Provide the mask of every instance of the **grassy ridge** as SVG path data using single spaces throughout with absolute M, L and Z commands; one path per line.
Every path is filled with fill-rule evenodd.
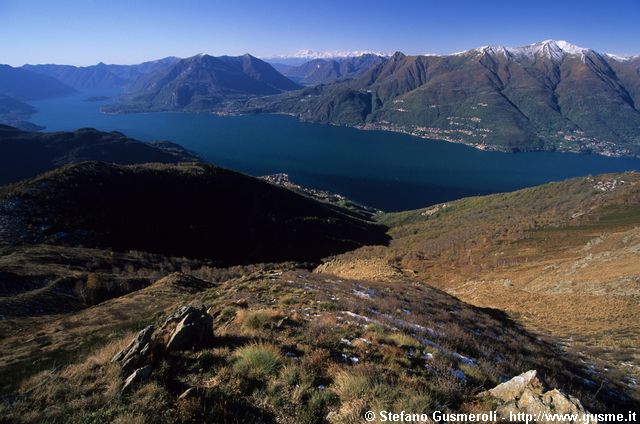
M 174 256 L 209 258 L 220 264 L 229 265 L 291 260 L 316 261 L 325 256 L 342 252 L 369 243 L 387 243 L 386 227 L 355 217 L 349 212 L 235 172 L 204 164 L 154 165 L 124 167 L 99 163 L 83 163 L 62 168 L 32 180 L 5 188 L 0 191 L 0 200 L 5 207 L 3 217 L 13 223 L 9 226 L 11 233 L 3 242 L 10 244 L 24 240 L 111 248 L 122 251 L 135 250 Z

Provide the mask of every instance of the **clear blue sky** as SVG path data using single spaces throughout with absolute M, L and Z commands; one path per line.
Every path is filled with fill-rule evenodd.
M 86 65 L 103 61 L 107 63 L 135 63 L 171 55 L 185 57 L 204 52 L 215 55 L 251 53 L 258 56 L 291 53 L 301 49 L 328 50 L 374 50 L 388 52 L 399 50 L 409 54 L 430 53 L 449 53 L 489 44 L 518 46 L 546 39 L 563 39 L 581 46 L 618 54 L 640 54 L 640 0 L 567 0 L 503 1 L 481 0 L 415 1 L 395 0 L 377 1 L 343 0 L 287 1 L 269 0 L 258 1 L 136 0 L 48 0 L 0 0 L 0 62 L 18 66 L 27 63 L 62 63 Z

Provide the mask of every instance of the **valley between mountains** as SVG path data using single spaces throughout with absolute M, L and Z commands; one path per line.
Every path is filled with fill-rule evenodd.
M 618 57 L 553 39 L 518 47 L 486 46 L 448 55 L 359 54 L 259 58 L 252 55 L 171 57 L 135 64 L 0 66 L 0 423 L 263 423 L 348 424 L 362 422 L 365 412 L 495 413 L 500 422 L 515 413 L 630 413 L 640 410 L 640 99 L 640 57 Z M 262 114 L 291 115 L 312 129 L 352 131 L 305 133 L 283 121 L 304 125 L 284 116 L 232 116 Z M 359 190 L 371 198 L 388 196 L 374 208 L 349 198 Z M 422 149 L 438 139 L 490 152 L 442 143 L 448 149 Z M 394 140 L 329 125 L 384 132 Z M 153 114 L 154 120 L 122 120 L 146 114 Z M 332 186 L 351 190 L 349 197 Z
M 0 196 L 0 415 L 5 422 L 214 422 L 358 423 L 366 410 L 471 412 L 528 410 L 524 400 L 549 411 L 629 412 L 638 409 L 640 368 L 638 322 L 640 283 L 640 174 L 633 172 L 581 177 L 512 192 L 457 200 L 413 211 L 385 213 L 358 205 L 341 196 L 305 189 L 279 175 L 260 179 L 200 162 L 193 154 L 168 143 L 143 143 L 118 133 L 83 130 L 65 133 L 32 133 L 3 126 L 0 141 L 6 154 L 26 164 L 37 152 L 56 159 L 33 167 L 30 175 L 7 175 Z
M 116 89 L 120 94 L 102 108 L 104 112 L 117 114 L 168 111 L 212 113 L 223 115 L 263 113 L 287 114 L 309 122 L 406 133 L 419 137 L 465 144 L 479 149 L 506 152 L 529 151 L 555 151 L 592 153 L 610 156 L 640 156 L 640 58 L 616 56 L 577 46 L 565 41 L 547 40 L 521 47 L 486 46 L 448 55 L 406 55 L 400 52 L 387 57 L 369 53 L 358 56 L 313 59 L 297 65 L 280 64 L 277 57 L 263 60 L 251 55 L 217 57 L 201 54 L 183 59 L 171 57 L 135 65 L 97 65 L 82 67 L 63 65 L 27 65 L 17 68 L 6 65 L 0 66 L 0 122 L 30 130 L 39 127 L 29 120 L 34 111 L 27 101 L 68 95 L 76 91 Z

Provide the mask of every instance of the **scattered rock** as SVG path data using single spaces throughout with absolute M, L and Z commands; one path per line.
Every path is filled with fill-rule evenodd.
M 169 318 L 174 319 L 182 316 L 181 320 L 173 331 L 166 346 L 167 351 L 178 350 L 195 349 L 209 345 L 212 341 L 213 337 L 213 319 L 206 311 L 206 306 L 199 309 L 190 306 L 182 308 Z
M 438 212 L 442 209 L 448 208 L 448 204 L 444 204 L 435 206 L 427 209 L 422 212 L 421 211 L 421 216 L 424 216 L 428 217 L 432 216 Z
M 194 309 L 192 306 L 186 305 L 179 308 L 173 313 L 168 316 L 165 320 L 162 325 L 159 329 L 161 331 L 167 328 L 170 324 L 174 323 L 179 322 L 183 319 L 190 310 Z
M 603 181 L 599 181 L 592 187 L 596 190 L 603 192 L 609 192 L 615 190 L 617 187 L 625 184 L 625 180 L 620 180 L 615 179 L 611 180 Z
M 147 354 L 149 353 L 151 340 L 154 330 L 154 326 L 150 325 L 141 330 L 133 341 L 112 358 L 111 362 L 120 362 L 122 365 L 122 373 L 126 375 L 133 369 L 140 367 L 146 360 Z
M 499 419 L 509 419 L 510 414 L 524 413 L 531 414 L 576 414 L 580 417 L 587 413 L 579 400 L 556 389 L 545 392 L 542 384 L 537 377 L 537 371 L 531 370 L 478 395 L 482 397 L 489 397 L 498 402 L 496 410 Z M 582 423 L 582 419 L 576 421 Z
M 196 349 L 210 344 L 213 339 L 213 318 L 206 311 L 206 307 L 196 308 L 192 306 L 182 306 L 165 320 L 162 326 L 157 330 L 151 325 L 141 330 L 135 338 L 123 349 L 111 358 L 111 362 L 121 363 L 121 372 L 123 376 L 127 375 L 122 388 L 122 394 L 127 393 L 133 387 L 150 376 L 154 362 L 150 351 L 154 351 L 153 355 L 163 355 L 164 351 L 175 350 Z M 187 397 L 190 389 L 183 393 L 181 398 Z M 170 325 L 177 322 L 174 328 Z
M 147 365 L 137 369 L 130 375 L 125 379 L 121 392 L 123 394 L 127 394 L 130 390 L 141 382 L 145 380 L 150 376 L 152 369 L 151 365 Z
M 540 384 L 537 378 L 537 372 L 534 370 L 530 370 L 503 383 L 488 391 L 490 395 L 498 399 L 506 402 L 514 399 L 520 396 L 525 389 L 530 385 L 536 384 L 540 385 Z

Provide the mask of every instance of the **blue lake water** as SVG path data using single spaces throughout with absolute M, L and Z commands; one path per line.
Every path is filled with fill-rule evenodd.
M 362 203 L 389 211 L 414 209 L 467 196 L 501 192 L 582 175 L 640 169 L 640 159 L 607 157 L 564 153 L 507 153 L 485 152 L 465 146 L 440 141 L 426 140 L 402 134 L 377 131 L 361 131 L 352 128 L 302 123 L 292 117 L 277 115 L 259 115 L 220 117 L 209 114 L 157 113 L 122 115 L 108 115 L 100 112 L 100 106 L 111 101 L 87 102 L 86 97 L 101 94 L 115 94 L 93 92 L 31 103 L 40 110 L 31 120 L 46 127 L 46 131 L 73 130 L 83 127 L 92 127 L 106 131 L 116 130 L 143 141 L 168 140 L 181 144 L 212 163 L 256 176 L 281 172 L 288 173 L 293 181 L 305 186 L 340 193 Z

